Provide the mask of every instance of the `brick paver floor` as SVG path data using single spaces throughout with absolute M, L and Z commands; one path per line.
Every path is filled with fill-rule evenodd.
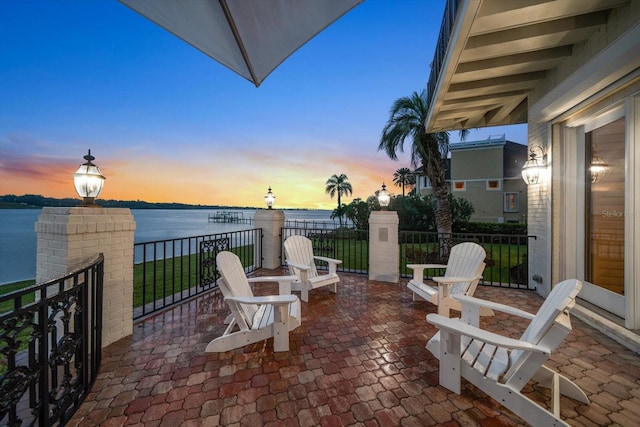
M 523 421 L 479 390 L 464 381 L 462 395 L 457 395 L 438 385 L 438 362 L 424 345 L 437 330 L 425 321 L 425 314 L 435 312 L 435 307 L 425 302 L 413 302 L 404 282 L 400 285 L 369 281 L 364 276 L 342 274 L 337 295 L 324 288 L 312 291 L 308 303 L 303 303 L 303 325 L 290 334 L 290 352 L 273 353 L 272 340 L 224 353 L 204 354 L 208 342 L 224 331 L 223 321 L 228 311 L 219 294 L 211 293 L 134 325 L 134 334 L 105 348 L 100 374 L 91 392 L 68 426 L 218 426 L 423 426 L 427 425 L 468 426 L 505 426 L 522 425 Z M 575 426 L 640 426 L 640 356 L 574 318 L 574 329 L 547 363 L 580 385 L 592 402 L 587 406 L 563 397 L 561 417 Z M 543 299 L 531 291 L 479 287 L 476 296 L 512 305 L 534 313 Z M 482 320 L 487 328 L 518 336 L 523 331 L 523 324 L 504 314 Z M 525 387 L 526 394 L 538 402 L 548 402 L 549 391 L 530 384 Z

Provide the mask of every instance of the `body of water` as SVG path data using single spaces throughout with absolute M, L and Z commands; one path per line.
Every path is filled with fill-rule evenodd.
M 40 209 L 0 209 L 0 285 L 17 281 L 34 279 L 36 274 L 37 235 L 34 228 L 40 213 Z M 254 224 L 223 223 L 209 222 L 208 215 L 217 212 L 213 210 L 148 210 L 132 209 L 132 213 L 136 222 L 136 228 L 134 240 L 138 243 L 252 229 Z M 285 210 L 285 220 L 316 221 L 330 221 L 331 211 L 319 210 Z M 240 212 L 244 218 L 253 218 L 255 210 L 241 209 L 236 210 L 228 209 L 224 211 Z

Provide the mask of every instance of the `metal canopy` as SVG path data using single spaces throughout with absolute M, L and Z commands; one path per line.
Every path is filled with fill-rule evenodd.
M 295 51 L 328 26 L 364 0 L 190 0 L 186 1 L 172 0 L 119 0 L 124 4 L 247 79 L 257 86 L 280 64 Z

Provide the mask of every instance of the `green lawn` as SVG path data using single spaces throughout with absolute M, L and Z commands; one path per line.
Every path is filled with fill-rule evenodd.
M 26 288 L 35 284 L 35 280 L 27 280 L 6 284 L 0 286 L 0 295 L 4 295 L 12 292 Z M 11 299 L 10 301 L 6 301 L 0 302 L 0 313 L 4 313 L 10 311 L 14 308 L 14 303 Z M 30 303 L 35 301 L 35 293 L 31 292 L 23 296 L 22 304 Z
M 200 269 L 201 259 L 200 254 L 193 254 L 160 260 L 147 262 L 134 265 L 134 285 L 133 290 L 134 308 L 140 307 L 145 304 L 185 291 L 200 285 Z M 231 249 L 231 252 L 236 253 L 244 266 L 253 265 L 254 251 L 254 245 L 248 245 Z
M 522 263 L 526 264 L 527 249 L 527 245 L 510 245 L 504 244 L 490 243 L 488 244 L 481 244 L 487 253 L 486 266 L 483 275 L 484 282 L 507 283 L 514 283 L 513 279 L 510 275 L 510 269 Z M 425 254 L 437 253 L 438 243 L 428 243 L 418 244 L 410 243 L 401 245 L 401 259 L 406 260 L 405 264 L 401 266 L 401 274 L 406 275 L 411 275 L 412 271 L 406 268 L 406 264 L 415 263 L 435 263 L 427 259 Z M 435 272 L 429 272 L 432 276 Z

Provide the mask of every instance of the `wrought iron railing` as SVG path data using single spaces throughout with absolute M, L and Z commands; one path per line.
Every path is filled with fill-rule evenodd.
M 434 94 L 447 51 L 448 45 L 453 29 L 458 8 L 458 4 L 459 0 L 446 0 L 446 4 L 434 55 L 433 59 L 431 63 L 431 67 L 426 94 L 429 106 L 432 102 L 432 98 Z
M 339 272 L 357 273 L 364 274 L 368 273 L 369 237 L 369 230 L 358 230 L 342 228 L 335 229 L 313 228 L 281 228 L 281 235 L 282 243 L 289 237 L 295 235 L 303 235 L 311 239 L 314 249 L 314 254 L 331 258 L 339 259 L 343 262 L 337 266 Z M 286 257 L 282 251 L 283 246 L 281 243 L 281 265 L 285 266 Z M 322 269 L 321 263 L 318 268 Z
M 501 287 L 506 287 L 528 289 L 528 264 L 527 260 L 528 248 L 528 235 L 518 235 L 457 233 L 443 238 L 434 232 L 415 232 L 401 231 L 400 235 L 400 256 L 401 276 L 410 278 L 411 270 L 406 268 L 406 264 L 446 264 L 447 258 L 441 255 L 448 252 L 443 246 L 448 249 L 455 244 L 468 241 L 475 242 L 483 246 L 487 254 L 485 261 L 486 265 L 480 284 Z M 426 271 L 425 277 L 432 277 L 443 272 L 435 269 Z
M 85 267 L 61 278 L 0 296 L 0 424 L 13 426 L 24 425 L 64 425 L 70 418 L 83 401 L 97 377 L 101 361 L 102 308 L 103 296 L 103 256 L 99 255 Z
M 134 244 L 134 320 L 138 319 L 216 288 L 217 273 L 215 259 L 218 252 L 228 250 L 237 254 L 240 258 L 247 274 L 262 267 L 262 229 L 257 229 L 246 230 Z

